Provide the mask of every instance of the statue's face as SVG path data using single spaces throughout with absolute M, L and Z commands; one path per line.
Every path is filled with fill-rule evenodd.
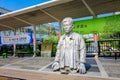
M 66 33 L 70 33 L 71 32 L 73 27 L 73 23 L 70 23 L 72 22 L 65 20 L 67 21 L 63 22 L 64 29 Z

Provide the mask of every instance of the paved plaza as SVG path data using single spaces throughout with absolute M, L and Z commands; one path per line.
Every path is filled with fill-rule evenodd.
M 0 76 L 3 76 L 17 78 L 19 79 L 13 79 L 16 80 L 25 80 L 23 79 L 32 80 L 119 80 L 120 78 L 120 61 L 119 57 L 116 61 L 114 58 L 103 58 L 103 57 L 98 59 L 94 59 L 94 57 L 87 57 L 87 64 L 86 62 L 87 73 L 85 74 L 81 74 L 77 73 L 75 74 L 71 74 L 71 73 L 67 75 L 63 74 L 60 74 L 60 72 L 53 72 L 51 67 L 52 61 L 53 63 L 54 58 L 37 57 L 33 58 L 34 57 L 23 57 L 25 58 L 11 57 L 9 56 L 8 58 L 4 59 L 0 56 Z

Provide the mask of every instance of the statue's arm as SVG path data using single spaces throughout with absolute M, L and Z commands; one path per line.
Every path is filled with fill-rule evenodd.
M 80 43 L 80 63 L 86 63 L 86 46 L 84 41 L 82 37 L 82 36 L 79 37 Z
M 63 37 L 61 37 L 58 43 L 57 48 L 55 59 L 54 61 L 57 62 L 59 62 L 60 58 L 61 50 L 62 38 Z
M 61 49 L 62 38 L 60 38 L 60 39 L 57 46 L 57 50 L 56 54 L 55 59 L 52 65 L 53 71 L 55 71 L 59 70 L 60 67 L 59 64 L 60 59 Z
M 79 48 L 80 46 L 80 59 L 79 72 L 81 74 L 85 74 L 86 72 L 85 64 L 86 62 L 86 46 L 84 41 L 82 37 L 81 35 L 79 38 L 80 43 L 79 41 L 80 45 Z

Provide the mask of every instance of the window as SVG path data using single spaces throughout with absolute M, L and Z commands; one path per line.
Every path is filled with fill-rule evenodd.
M 2 12 L 0 12 L 0 15 L 5 14 Z

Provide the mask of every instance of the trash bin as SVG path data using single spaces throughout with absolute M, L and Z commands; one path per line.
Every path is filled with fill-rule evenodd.
M 3 53 L 2 55 L 2 59 L 6 59 L 7 57 L 7 53 Z

